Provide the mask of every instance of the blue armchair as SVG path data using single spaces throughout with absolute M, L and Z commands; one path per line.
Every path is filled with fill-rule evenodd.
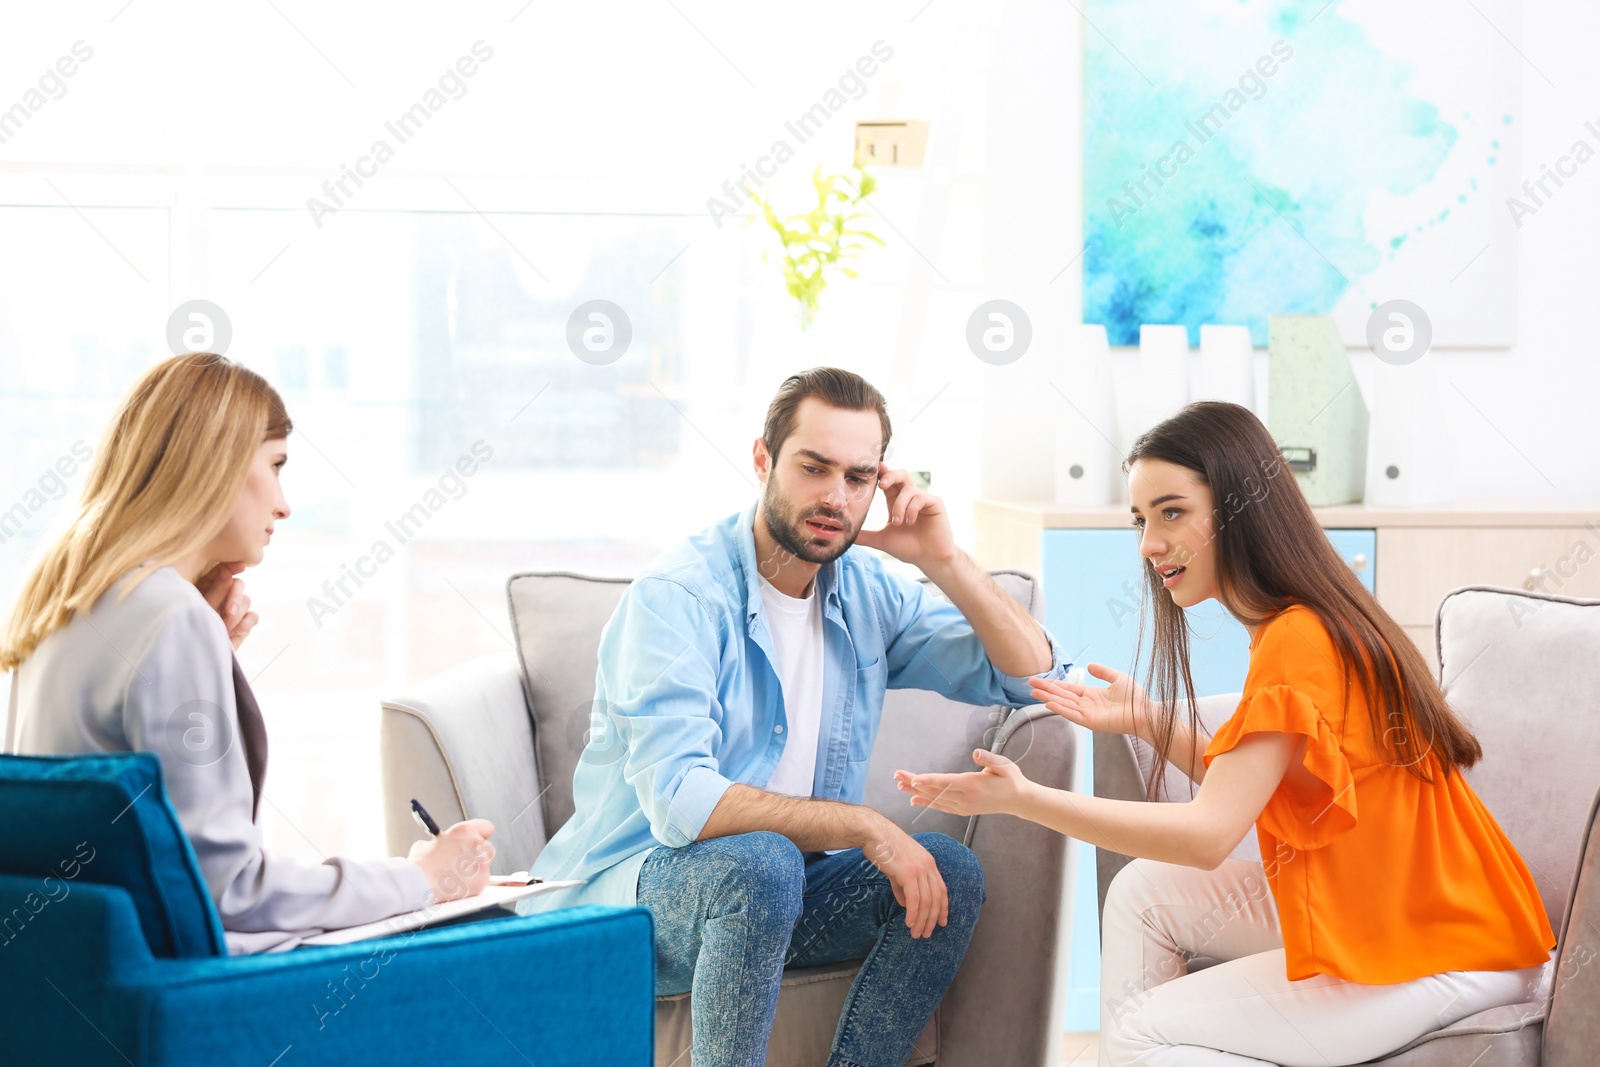
M 253 1064 L 259 1067 L 362 1063 L 405 1065 L 531 1061 L 543 1067 L 600 1063 L 648 1067 L 653 1057 L 655 1011 L 652 920 L 644 909 L 582 908 L 411 932 L 388 938 L 254 956 L 228 956 L 219 919 L 162 784 L 157 758 L 140 753 L 64 758 L 0 756 L 0 810 L 7 824 L 0 838 L 0 1033 L 6 1034 L 6 1063 Z

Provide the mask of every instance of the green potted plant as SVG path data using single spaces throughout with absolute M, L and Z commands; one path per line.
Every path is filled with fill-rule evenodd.
M 752 196 L 753 202 L 761 208 L 765 221 L 780 239 L 782 254 L 781 268 L 788 294 L 797 302 L 802 331 L 809 329 L 817 313 L 821 294 L 833 279 L 858 276 L 852 264 L 870 242 L 882 246 L 885 242 L 859 223 L 867 214 L 859 206 L 876 188 L 876 181 L 857 157 L 848 172 L 823 176 L 820 162 L 811 176 L 817 204 L 809 211 L 781 216 L 768 197 Z

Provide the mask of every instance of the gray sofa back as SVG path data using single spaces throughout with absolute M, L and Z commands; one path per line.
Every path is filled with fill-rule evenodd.
M 1600 779 L 1593 757 L 1600 745 L 1600 602 L 1506 588 L 1475 586 L 1451 591 L 1438 608 L 1436 631 L 1443 690 L 1453 708 L 1472 727 L 1482 746 L 1484 757 L 1465 777 L 1512 841 L 1534 875 L 1553 928 L 1559 929 L 1567 908 L 1590 806 Z
M 508 599 L 532 722 L 534 752 L 541 785 L 544 834 L 553 835 L 573 814 L 572 782 L 577 763 L 589 739 L 600 636 L 631 579 L 590 577 L 566 572 L 524 572 L 508 580 Z M 870 767 L 866 804 L 888 815 L 909 832 L 938 831 L 967 842 L 973 820 L 910 806 L 892 782 L 893 771 L 902 768 L 929 772 L 974 770 L 971 754 L 975 747 L 989 747 L 1011 708 L 969 708 L 928 692 L 890 691 L 885 700 L 884 715 Z M 1042 621 L 1043 602 L 1037 581 L 1016 570 L 995 572 L 996 583 Z
M 976 771 L 971 752 L 977 748 L 991 749 L 1014 710 L 1003 706 L 977 707 L 959 704 L 931 691 L 889 690 L 885 697 L 882 722 L 869 767 L 864 804 L 887 814 L 907 833 L 940 832 L 968 844 L 975 820 L 924 808 L 913 808 L 894 783 L 893 774 L 898 769 L 936 773 Z M 1044 615 L 1041 585 L 1025 572 L 994 571 L 995 582 L 1043 624 Z M 1015 733 L 1007 747 L 1012 759 L 1022 760 L 1029 750 L 1033 733 L 1032 720 L 1023 717 L 1010 726 Z M 929 591 L 943 598 L 935 586 Z
M 512 575 L 507 584 L 510 614 L 523 671 L 523 680 L 532 719 L 535 760 L 541 782 L 545 833 L 552 836 L 574 813 L 571 783 L 590 730 L 600 634 L 632 580 L 592 577 L 564 572 L 529 572 Z
M 1600 792 L 1591 805 L 1585 828 L 1584 843 L 1569 910 L 1559 931 L 1560 951 L 1543 1037 L 1541 1067 L 1592 1067 L 1600 1046 L 1600 969 L 1592 965 L 1600 951 L 1600 826 Z

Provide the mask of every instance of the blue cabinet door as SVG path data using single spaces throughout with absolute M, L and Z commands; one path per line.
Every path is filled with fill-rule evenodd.
M 1055 529 L 1043 533 L 1040 577 L 1045 593 L 1047 624 L 1074 664 L 1100 663 L 1133 674 L 1142 684 L 1151 635 L 1139 640 L 1145 564 L 1138 552 L 1137 532 L 1130 527 L 1110 529 Z M 1072 934 L 1066 1026 L 1070 1032 L 1096 1031 L 1099 1024 L 1099 941 L 1098 906 L 1093 847 L 1075 841 L 1076 877 L 1072 897 Z M 1189 609 L 1191 671 L 1197 696 L 1242 690 L 1248 666 L 1249 633 L 1214 600 Z M 1375 531 L 1368 529 L 1326 530 L 1331 541 L 1370 592 L 1375 589 Z M 1092 792 L 1092 738 L 1086 737 L 1079 750 L 1078 777 L 1081 791 Z

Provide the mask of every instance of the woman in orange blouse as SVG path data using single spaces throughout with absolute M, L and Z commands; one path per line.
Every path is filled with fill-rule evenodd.
M 980 750 L 972 774 L 896 774 L 912 804 L 960 814 L 1008 812 L 1135 858 L 1111 884 L 1104 912 L 1100 1062 L 1105 1065 L 1355 1064 L 1389 1053 L 1425 1033 L 1487 1008 L 1536 1000 L 1548 980 L 1554 935 L 1527 866 L 1461 774 L 1482 756 L 1477 740 L 1449 706 L 1420 653 L 1342 562 L 1318 524 L 1265 427 L 1245 407 L 1197 403 L 1138 438 L 1124 463 L 1155 629 L 1148 697 L 1128 676 L 1094 663 L 1089 669 L 1107 688 L 1036 679 L 1034 694 L 1052 710 L 1091 730 L 1137 734 L 1159 754 L 1152 788 L 1169 760 L 1199 784 L 1192 802 L 1167 804 L 1130 803 L 1038 787 L 1005 758 Z M 1215 597 L 1252 635 L 1248 674 L 1239 708 L 1208 740 L 1199 728 L 1188 667 L 1185 609 Z M 1227 858 L 1253 824 L 1262 861 Z M 1202 954 L 1225 962 L 1189 975 L 1186 961 Z

